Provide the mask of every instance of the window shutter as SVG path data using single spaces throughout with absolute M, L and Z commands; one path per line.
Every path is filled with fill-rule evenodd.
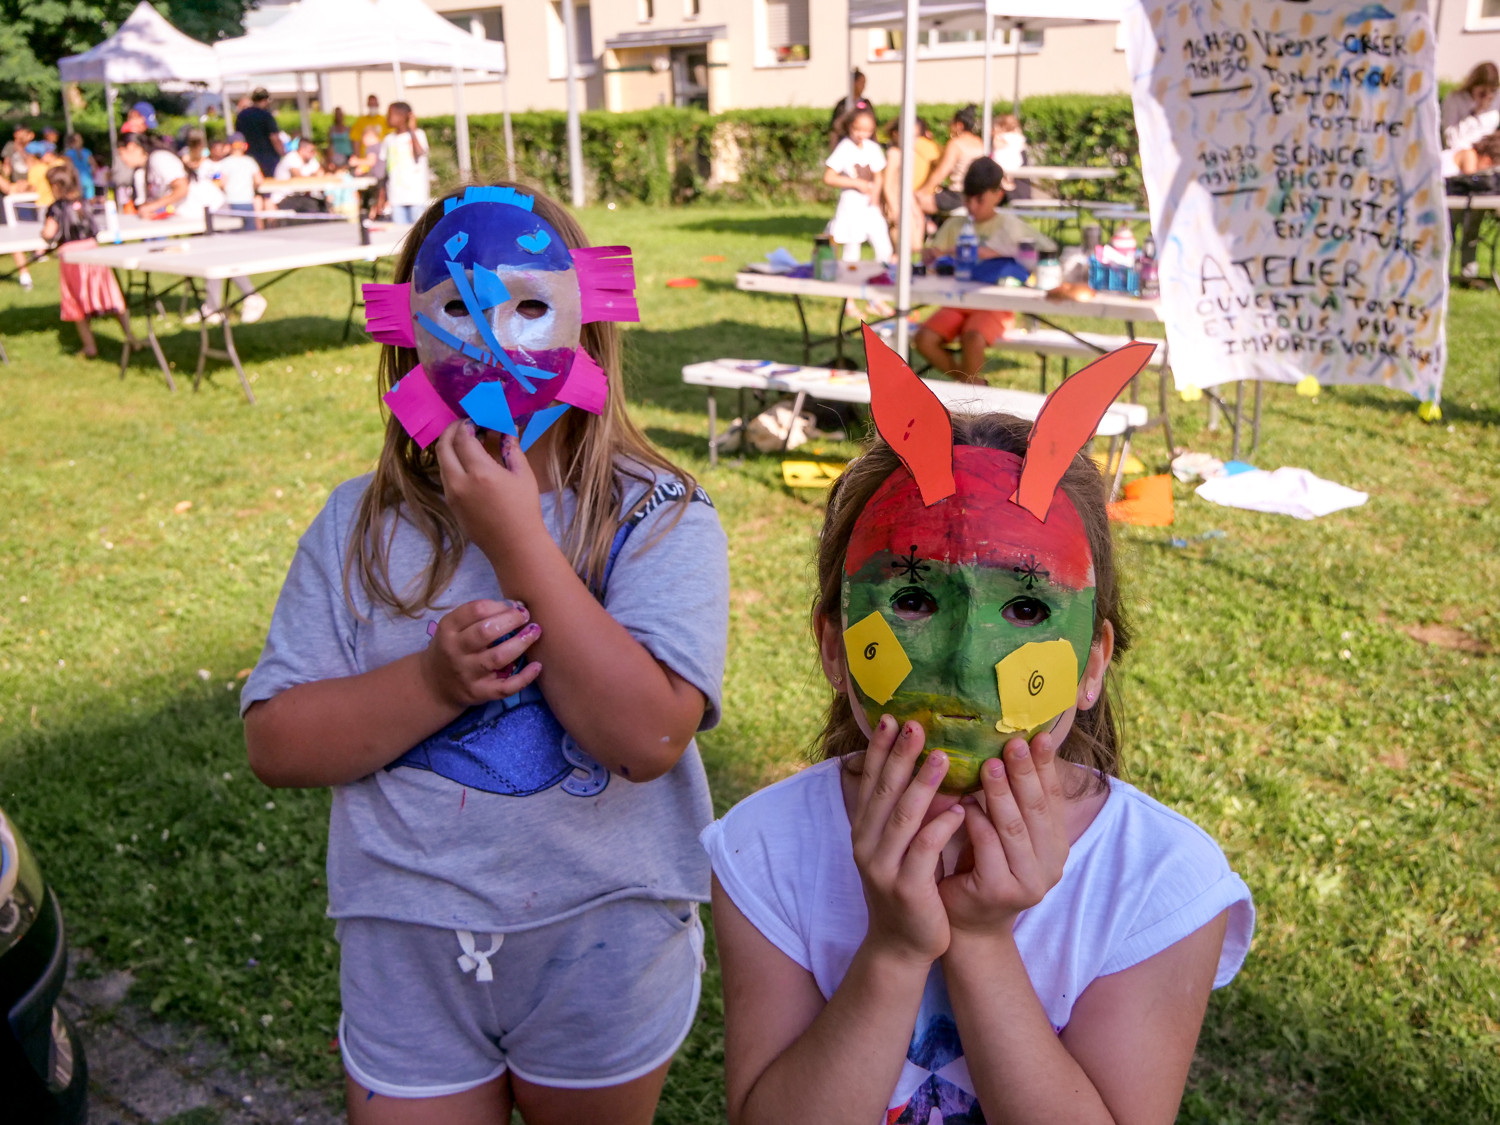
M 766 26 L 766 43 L 769 48 L 775 49 L 809 44 L 808 0 L 765 0 Z

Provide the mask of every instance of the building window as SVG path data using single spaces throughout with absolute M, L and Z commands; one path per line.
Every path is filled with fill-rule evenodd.
M 917 58 L 922 59 L 936 59 L 970 57 L 981 57 L 984 52 L 983 34 L 979 29 L 959 30 L 932 29 L 919 31 Z M 1040 52 L 1044 45 L 1044 33 L 1040 30 L 1021 31 L 997 27 L 993 33 L 992 54 L 999 55 Z M 897 60 L 902 57 L 902 32 L 893 29 L 869 32 L 868 61 Z
M 684 12 L 685 18 L 693 19 L 701 16 L 701 0 L 684 0 Z
M 579 3 L 575 0 L 574 9 L 576 36 L 574 59 L 578 76 L 589 77 L 595 75 L 596 67 L 592 44 L 591 11 L 588 3 Z M 554 0 L 548 7 L 549 78 L 562 79 L 566 77 L 566 59 L 564 53 L 564 26 L 561 3 Z
M 1469 0 L 1465 29 L 1471 31 L 1489 31 L 1500 30 L 1500 0 Z
M 760 0 L 760 33 L 763 38 L 763 47 L 759 53 L 761 65 L 774 65 L 807 61 L 810 56 L 810 44 L 808 6 L 809 0 Z
M 638 0 L 638 22 L 650 22 L 654 17 L 654 0 Z

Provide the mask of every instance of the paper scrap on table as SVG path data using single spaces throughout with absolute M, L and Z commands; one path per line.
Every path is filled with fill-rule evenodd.
M 879 705 L 887 703 L 912 670 L 912 665 L 890 626 L 878 610 L 846 629 L 844 636 L 846 659 L 850 673 L 861 690 Z
M 1285 467 L 1273 471 L 1253 470 L 1210 480 L 1199 486 L 1195 493 L 1201 498 L 1220 505 L 1276 514 L 1283 514 L 1306 520 L 1365 504 L 1369 494 L 1318 477 L 1305 469 Z
M 784 483 L 789 487 L 827 489 L 842 473 L 847 465 L 812 461 L 782 461 L 782 471 Z
M 1062 638 L 1050 641 L 1028 643 L 1015 650 L 995 666 L 1001 707 L 1001 719 L 995 727 L 1002 734 L 1029 732 L 1047 723 L 1074 704 L 1079 682 L 1077 655 L 1070 641 Z
M 801 264 L 797 258 L 782 246 L 764 255 L 768 262 L 775 267 L 786 269 L 792 269 Z

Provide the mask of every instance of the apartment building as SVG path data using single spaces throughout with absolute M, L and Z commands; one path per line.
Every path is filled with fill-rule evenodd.
M 576 4 L 575 56 L 584 108 L 629 111 L 661 105 L 699 106 L 709 110 L 800 105 L 831 107 L 846 92 L 850 67 L 857 66 L 868 75 L 867 97 L 887 105 L 899 101 L 903 52 L 900 33 L 849 31 L 847 0 L 583 0 Z M 465 93 L 469 113 L 499 113 L 507 96 L 512 111 L 566 107 L 563 11 L 559 0 L 512 0 L 477 8 L 472 0 L 427 0 L 443 16 L 476 35 L 505 41 L 511 67 L 504 88 L 496 75 L 471 75 Z M 996 98 L 1009 93 L 1019 59 L 1024 94 L 1063 92 L 1124 92 L 1129 80 L 1114 25 L 1050 30 L 1021 37 L 997 31 L 992 72 Z M 978 31 L 923 31 L 917 45 L 918 87 L 924 100 L 981 100 L 983 44 Z M 324 106 L 352 108 L 373 92 L 386 104 L 396 93 L 392 74 L 330 74 L 319 91 Z M 449 72 L 405 72 L 404 95 L 420 115 L 452 112 L 452 87 Z

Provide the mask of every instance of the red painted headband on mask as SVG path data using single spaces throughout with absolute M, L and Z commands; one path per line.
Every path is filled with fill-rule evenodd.
M 1025 510 L 1037 523 L 1026 532 L 1024 548 L 1051 556 L 1054 579 L 1077 589 L 1092 583 L 1092 562 L 1073 545 L 1088 542 L 1079 516 L 1068 498 L 1052 512 L 1058 485 L 1073 458 L 1094 433 L 1110 404 L 1147 363 L 1157 345 L 1138 341 L 1106 355 L 1069 378 L 1047 398 L 1033 426 L 1025 459 L 999 451 L 965 446 L 954 449 L 951 417 L 933 392 L 867 325 L 863 330 L 870 381 L 872 414 L 878 431 L 902 461 L 906 471 L 893 474 L 871 498 L 852 535 L 846 559 L 846 573 L 854 573 L 875 552 L 886 548 L 900 555 L 914 547 L 920 557 L 1007 566 L 1021 545 L 997 529 L 994 535 L 975 534 L 986 516 L 1008 503 Z M 973 560 L 953 558 L 955 549 L 983 554 Z M 912 490 L 919 492 L 921 508 L 913 504 Z

